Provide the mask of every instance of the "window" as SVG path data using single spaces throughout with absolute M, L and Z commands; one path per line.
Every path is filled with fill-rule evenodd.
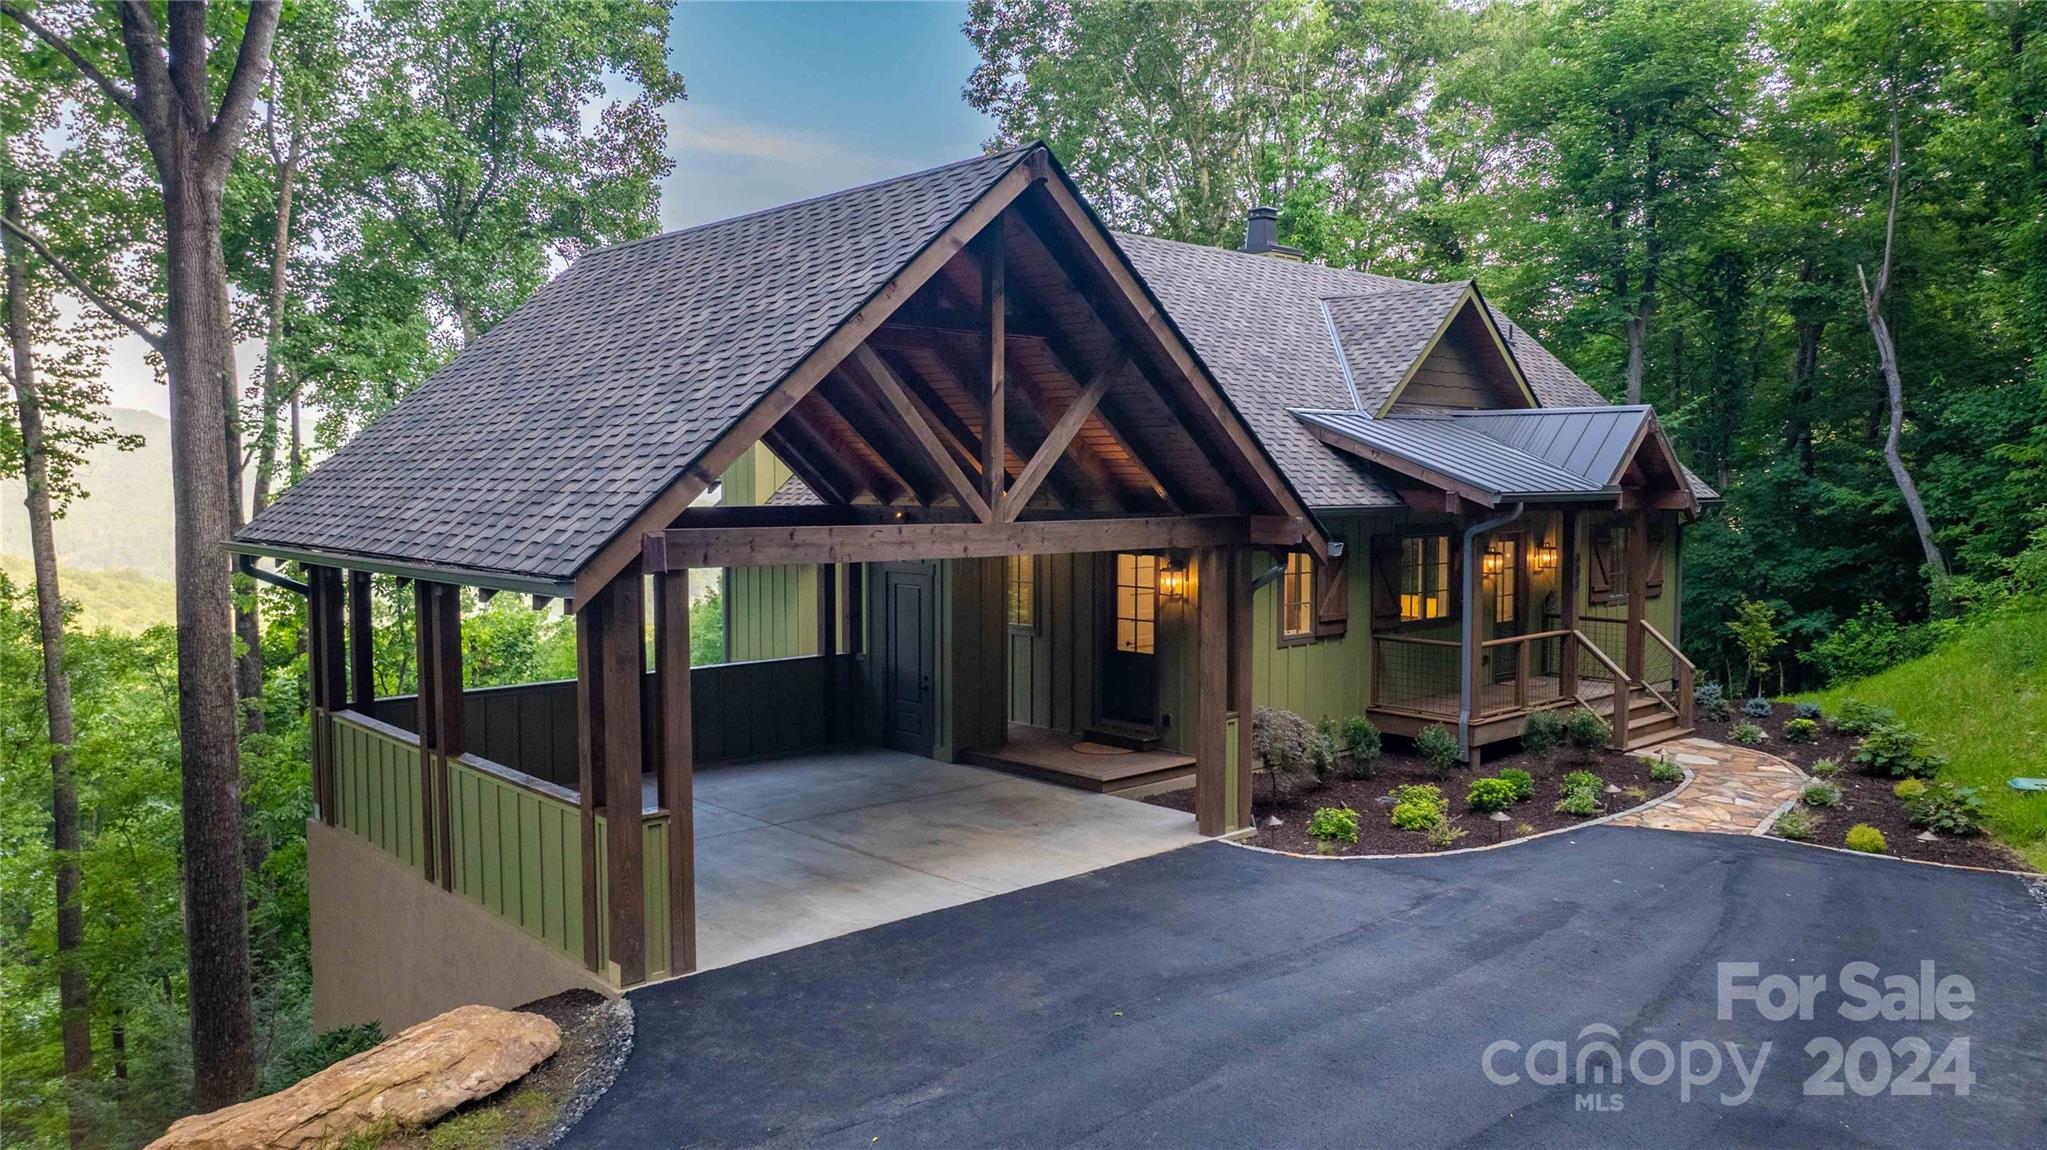
M 1007 558 L 1006 616 L 1009 627 L 1015 630 L 1035 631 L 1038 623 L 1036 561 L 1034 556 L 1013 556 Z
M 1502 539 L 1493 544 L 1494 550 L 1501 556 L 1499 573 L 1490 577 L 1493 583 L 1493 618 L 1496 623 L 1512 624 L 1518 621 L 1519 561 L 1519 541 L 1515 539 Z
M 1313 637 L 1315 608 L 1312 557 L 1305 553 L 1288 553 L 1282 584 L 1280 623 L 1280 638 L 1283 643 L 1308 641 Z
M 1399 590 L 1399 617 L 1402 622 L 1442 619 L 1450 616 L 1450 538 L 1446 535 L 1406 537 L 1402 541 Z
M 1126 653 L 1155 654 L 1158 556 L 1146 554 L 1118 553 L 1115 558 L 1115 609 L 1117 650 Z

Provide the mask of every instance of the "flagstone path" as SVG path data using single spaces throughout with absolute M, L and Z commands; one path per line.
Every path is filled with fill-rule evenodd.
M 1787 762 L 1759 751 L 1695 737 L 1671 740 L 1640 752 L 1640 757 L 1652 759 L 1663 753 L 1695 774 L 1691 785 L 1657 804 L 1618 818 L 1611 824 L 1683 831 L 1736 834 L 1759 834 L 1784 804 L 1797 798 L 1808 777 Z

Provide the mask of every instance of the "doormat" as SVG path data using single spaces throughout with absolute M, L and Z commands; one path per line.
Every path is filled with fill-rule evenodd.
M 1091 741 L 1084 740 L 1073 744 L 1071 749 L 1076 752 L 1091 755 L 1120 755 L 1133 753 L 1130 748 L 1113 746 Z

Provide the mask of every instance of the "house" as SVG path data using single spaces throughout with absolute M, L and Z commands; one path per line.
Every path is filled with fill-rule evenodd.
M 1198 834 L 1224 835 L 1249 825 L 1252 706 L 1281 706 L 1314 718 L 1367 714 L 1396 735 L 1444 725 L 1474 762 L 1539 709 L 1585 704 L 1610 715 L 1623 747 L 1688 729 L 1691 668 L 1676 648 L 1681 524 L 1713 495 L 1682 469 L 1650 409 L 1610 406 L 1467 284 L 1418 284 L 1302 263 L 1276 244 L 1273 214 L 1254 212 L 1242 252 L 1110 234 L 1046 148 L 1034 145 L 588 254 L 241 530 L 230 550 L 303 564 L 310 601 L 315 819 L 310 830 L 317 1008 L 324 1024 L 359 1019 L 398 985 L 442 979 L 397 1014 L 424 1009 L 435 993 L 510 1002 L 578 979 L 619 987 L 698 968 L 700 868 L 722 855 L 696 832 L 698 765 L 850 746 L 893 748 L 891 763 L 975 762 L 1106 791 L 1193 779 Z M 460 589 L 566 603 L 577 621 L 578 678 L 509 688 L 464 687 Z M 417 624 L 418 695 L 374 696 L 369 607 L 375 579 L 410 585 Z M 703 568 L 726 571 L 730 663 L 691 668 L 687 577 Z

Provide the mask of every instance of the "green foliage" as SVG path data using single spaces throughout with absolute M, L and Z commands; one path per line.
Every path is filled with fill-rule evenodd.
M 1578 790 L 1587 790 L 1596 793 L 1602 792 L 1606 784 L 1604 779 L 1591 771 L 1575 770 L 1565 775 L 1561 782 L 1561 789 L 1565 791 Z
M 1468 833 L 1462 828 L 1452 824 L 1445 818 L 1439 818 L 1435 824 L 1426 829 L 1426 840 L 1434 849 L 1448 849 Z
M 1315 734 L 1310 746 L 1310 757 L 1317 782 L 1325 782 L 1337 776 L 1340 757 L 1337 738 L 1337 727 L 1334 720 L 1325 718 L 1315 725 Z
M 1768 718 L 1773 712 L 1773 708 L 1769 699 L 1761 697 L 1752 697 L 1744 702 L 1743 713 L 1752 718 Z
M 1780 814 L 1772 828 L 1773 833 L 1786 839 L 1802 842 L 1809 841 L 1815 836 L 1817 829 L 1817 820 L 1803 808 L 1793 808 Z
M 1770 668 L 1770 654 L 1785 641 L 1775 627 L 1776 610 L 1770 603 L 1745 599 L 1737 606 L 1734 619 L 1728 624 L 1728 630 L 1743 652 L 1745 669 L 1761 689 L 1761 678 Z
M 1823 758 L 1816 761 L 1807 768 L 1807 772 L 1817 778 L 1831 778 L 1840 771 L 1841 765 L 1838 760 L 1831 758 Z
M 1787 742 L 1797 744 L 1809 744 L 1817 741 L 1820 726 L 1816 720 L 1805 718 L 1795 718 L 1785 721 L 1783 735 Z
M 1307 720 L 1293 712 L 1271 707 L 1257 707 L 1253 713 L 1252 751 L 1265 765 L 1275 793 L 1283 793 L 1314 781 L 1317 732 Z
M 1696 711 L 1710 719 L 1718 721 L 1725 721 L 1731 714 L 1730 704 L 1724 687 L 1718 683 L 1708 682 L 1696 686 L 1694 690 L 1694 702 Z
M 1341 746 L 1349 761 L 1349 772 L 1353 778 L 1371 778 L 1376 771 L 1375 764 L 1382 751 L 1382 738 L 1380 730 L 1363 715 L 1354 715 L 1345 720 L 1341 728 Z
M 1513 781 L 1504 778 L 1484 777 L 1472 780 L 1467 796 L 1467 802 L 1472 810 L 1482 813 L 1489 813 L 1506 809 L 1521 798 L 1519 789 Z
M 1448 800 L 1437 786 L 1423 784 L 1409 784 L 1396 787 L 1391 794 L 1393 801 L 1389 817 L 1391 826 L 1399 830 L 1422 831 L 1447 820 Z
M 1928 788 L 1928 784 L 1926 780 L 1913 777 L 1907 777 L 1897 782 L 1893 787 L 1894 797 L 1909 804 L 1925 794 Z
M 1684 774 L 1682 767 L 1667 757 L 1660 756 L 1651 767 L 1650 774 L 1652 781 L 1664 783 L 1672 783 L 1682 781 Z
M 1568 789 L 1554 809 L 1557 813 L 1580 817 L 1588 817 L 1600 814 L 1604 811 L 1604 804 L 1598 792 L 1587 789 Z
M 1528 772 L 1517 768 L 1504 768 L 1498 772 L 1498 777 L 1510 783 L 1514 790 L 1513 801 L 1520 802 L 1532 797 L 1535 787 L 1534 777 Z
M 1901 627 L 1892 613 L 1883 603 L 1872 601 L 1861 605 L 1856 614 L 1838 625 L 1800 654 L 1798 658 L 1818 670 L 1826 682 L 1846 682 L 1866 677 L 1924 652 L 1927 636 L 1923 631 Z
M 1878 829 L 1866 824 L 1856 824 L 1847 831 L 1843 841 L 1848 850 L 1864 853 L 1879 854 L 1886 853 L 1888 848 L 1887 841 Z
M 1419 731 L 1415 739 L 1416 751 L 1426 765 L 1439 775 L 1447 775 L 1455 765 L 1460 749 L 1458 739 L 1440 724 L 1430 724 Z
M 1735 743 L 1746 746 L 1755 746 L 1766 740 L 1764 729 L 1754 722 L 1744 721 L 1733 726 L 1729 732 L 1729 738 Z
M 1891 722 L 1876 727 L 1858 742 L 1853 757 L 1866 773 L 1877 775 L 1931 777 L 1947 763 L 1947 756 L 1931 750 L 1925 735 L 1898 722 Z
M 1835 710 L 1834 729 L 1841 733 L 1851 735 L 1866 735 L 1879 727 L 1895 724 L 1898 716 L 1890 709 L 1851 698 L 1841 700 Z
M 1597 752 L 1609 744 L 1612 737 L 1612 729 L 1609 723 L 1590 710 L 1582 707 L 1572 711 L 1566 722 L 1566 739 L 1579 754 L 1580 760 L 1588 760 Z
M 1534 712 L 1526 718 L 1522 735 L 1522 747 L 1540 763 L 1548 764 L 1566 736 L 1566 718 L 1553 708 Z
M 1815 698 L 1835 714 L 1849 694 L 1892 710 L 1904 722 L 1921 731 L 1953 761 L 1941 772 L 1942 779 L 1977 789 L 1988 811 L 1986 829 L 2020 852 L 2037 868 L 2047 868 L 2047 806 L 2038 795 L 2011 790 L 2005 780 L 2019 776 L 2047 777 L 2047 612 L 2035 602 L 2015 601 L 2008 606 L 1965 622 L 1934 651 L 1839 691 L 1830 691 Z
M 385 1036 L 379 1023 L 371 1022 L 358 1025 L 344 1026 L 309 1036 L 287 1048 L 266 1068 L 262 1089 L 264 1093 L 274 1093 L 344 1059 L 372 1048 L 382 1042 Z
M 1924 826 L 1937 833 L 1959 836 L 1972 836 L 1981 832 L 1988 813 L 1986 806 L 1976 788 L 1959 786 L 1945 781 L 1930 782 L 1916 797 L 1907 801 L 1908 814 L 1913 824 Z
M 1795 719 L 1806 720 L 1818 724 L 1824 721 L 1824 713 L 1818 705 L 1808 702 L 1798 702 L 1793 704 L 1793 715 Z
M 1841 798 L 1841 789 L 1836 785 L 1828 782 L 1820 781 L 1807 784 L 1801 791 L 1800 799 L 1807 806 L 1823 808 L 1837 805 Z
M 1337 842 L 1356 843 L 1359 838 L 1359 814 L 1350 808 L 1324 807 L 1313 812 L 1307 827 L 1307 833 L 1315 839 L 1327 842 Z
M 174 623 L 175 599 L 172 583 L 131 569 L 93 570 L 63 566 L 59 580 L 64 598 L 77 604 L 76 624 L 83 629 L 136 633 L 154 626 Z M 34 579 L 31 562 L 24 556 L 0 555 L 0 569 L 20 587 L 33 587 Z M 69 539 L 70 516 L 59 529 Z

